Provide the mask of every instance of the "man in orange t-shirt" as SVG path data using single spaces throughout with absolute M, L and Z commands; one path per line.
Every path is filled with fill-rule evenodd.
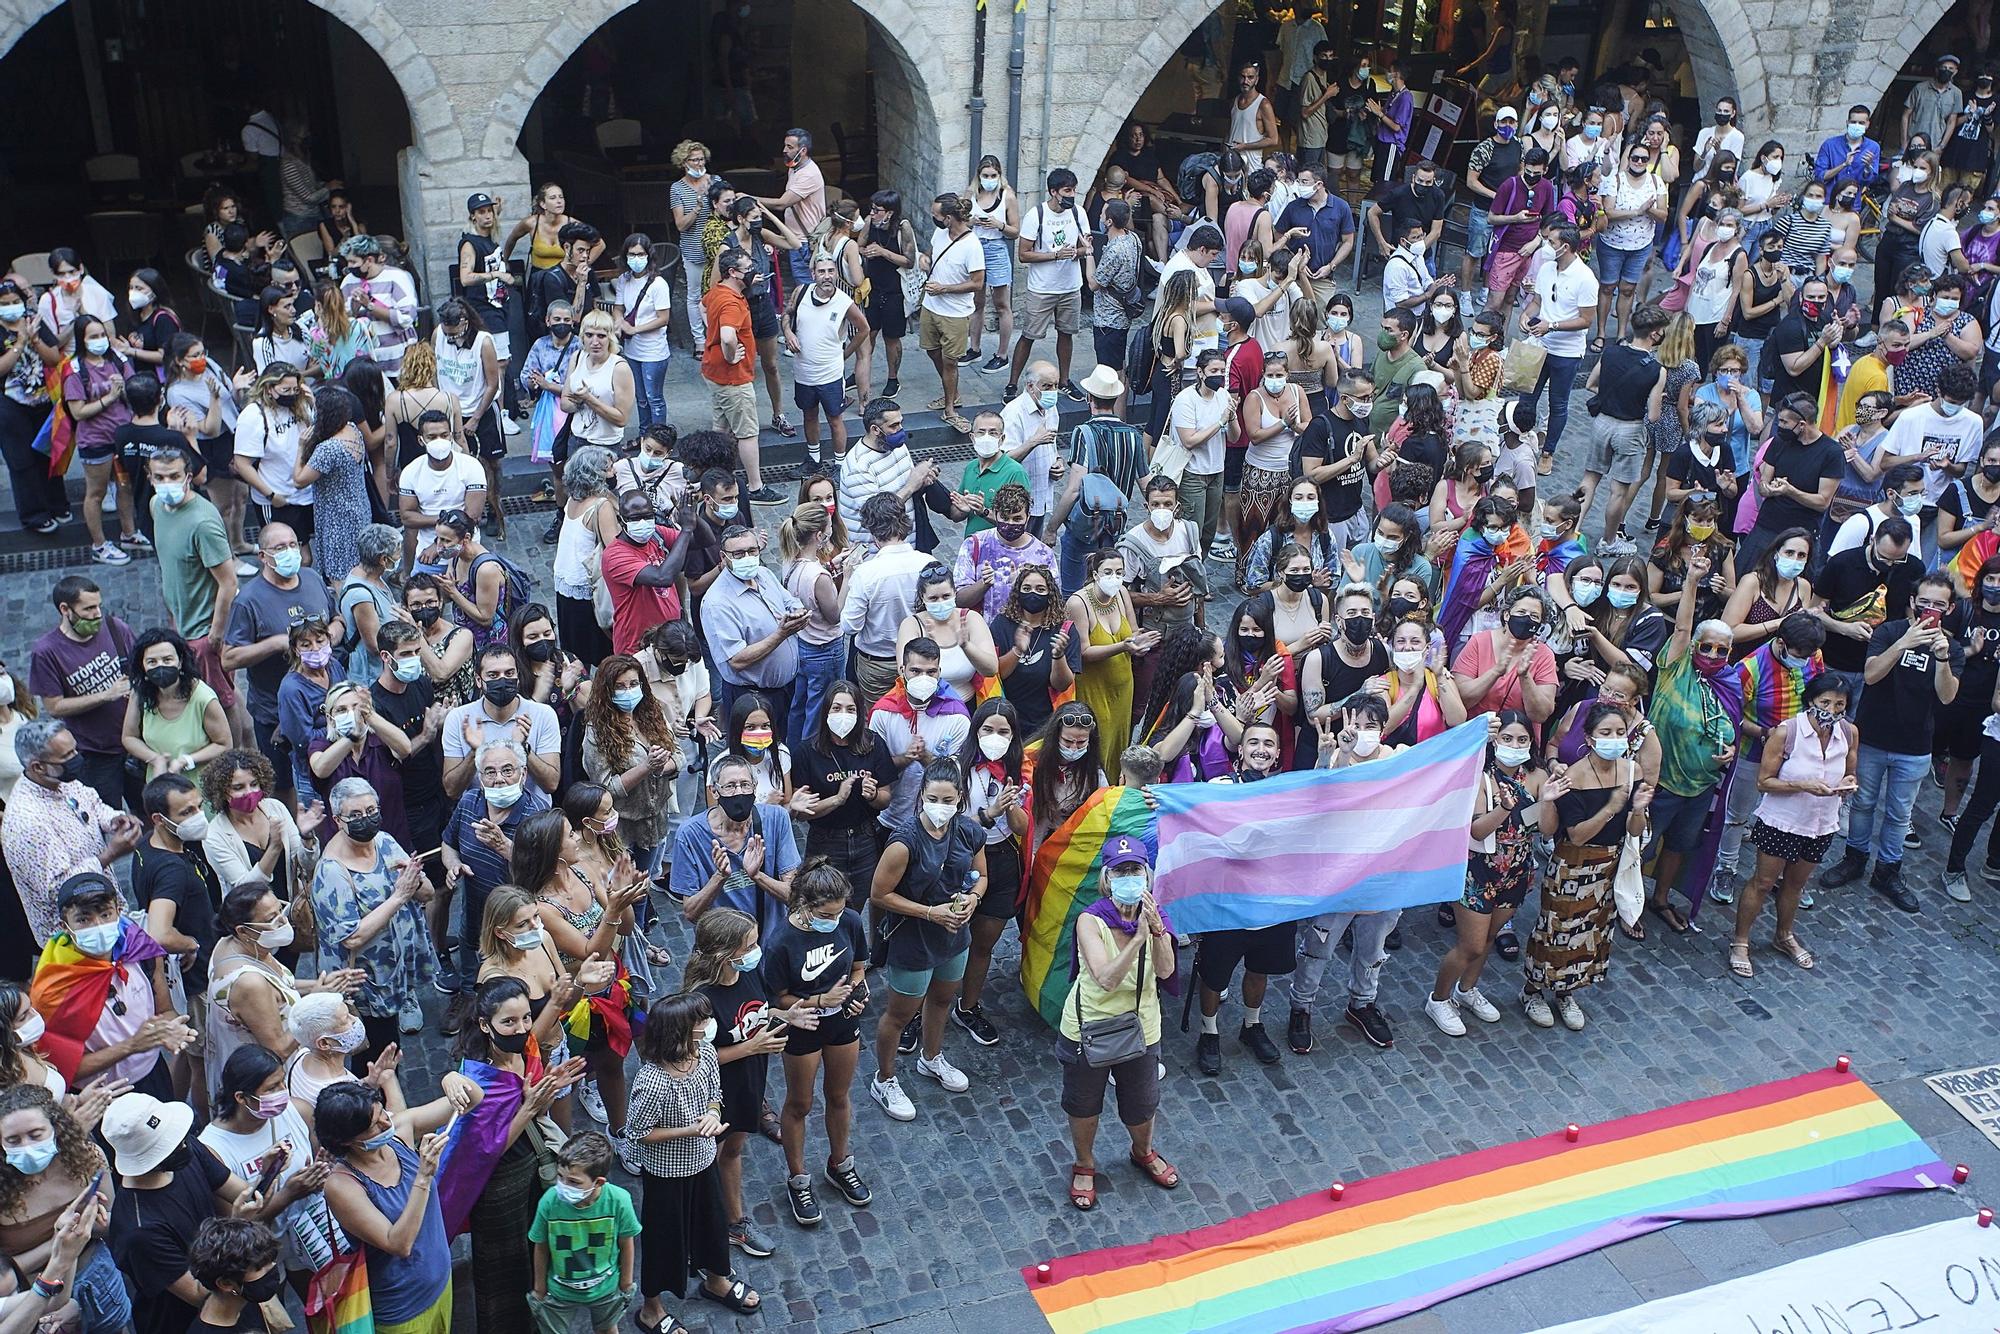
M 744 499 L 750 504 L 773 504 L 783 498 L 763 485 L 759 457 L 759 420 L 753 384 L 756 349 L 747 297 L 755 275 L 756 264 L 748 253 L 733 246 L 719 254 L 717 277 L 702 299 L 707 328 L 701 363 L 702 376 L 713 386 L 713 427 L 733 435 L 749 486 Z

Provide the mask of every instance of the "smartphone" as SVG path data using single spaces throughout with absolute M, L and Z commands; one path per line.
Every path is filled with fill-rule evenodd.
M 100 1169 L 90 1182 L 86 1194 L 96 1196 L 100 1191 L 107 1169 Z
M 268 1198 L 268 1192 L 279 1176 L 289 1158 L 289 1152 L 281 1147 L 275 1149 L 268 1155 L 252 1188 L 254 1193 Z

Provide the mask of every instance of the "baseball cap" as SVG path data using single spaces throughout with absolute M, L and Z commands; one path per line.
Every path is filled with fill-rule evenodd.
M 1498 109 L 1493 116 L 1496 124 L 1502 121 L 1519 121 L 1519 112 L 1511 106 Z
M 122 904 L 117 884 L 108 874 L 101 871 L 84 871 L 72 875 L 60 884 L 57 891 L 56 906 L 59 917 L 76 899 L 107 894 Z
M 1222 313 L 1240 328 L 1248 330 L 1256 319 L 1255 307 L 1248 300 L 1232 296 L 1222 301 L 1219 307 Z
M 481 209 L 495 206 L 495 201 L 491 195 L 484 192 L 476 192 L 468 197 L 466 204 L 466 211 L 469 215 Z
M 102 1115 L 100 1127 L 104 1140 L 114 1150 L 114 1167 L 123 1176 L 140 1176 L 152 1171 L 185 1141 L 193 1122 L 193 1108 L 185 1102 L 165 1103 L 145 1093 L 129 1092 L 113 1100 Z
M 1129 835 L 1119 835 L 1105 842 L 1102 862 L 1105 868 L 1131 864 L 1150 865 L 1150 859 L 1144 844 L 1139 840 Z

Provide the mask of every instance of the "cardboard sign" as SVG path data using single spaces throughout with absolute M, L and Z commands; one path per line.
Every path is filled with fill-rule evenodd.
M 2000 1147 L 2000 1062 L 1961 1071 L 1925 1077 L 1926 1083 L 1968 1121 L 1981 1130 L 1992 1143 Z

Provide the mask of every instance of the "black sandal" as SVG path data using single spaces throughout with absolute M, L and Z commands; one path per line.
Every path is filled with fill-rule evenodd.
M 671 1313 L 665 1313 L 660 1323 L 649 1325 L 642 1319 L 635 1316 L 635 1324 L 642 1334 L 691 1334 L 687 1327 L 683 1324 Z
M 761 1311 L 761 1297 L 755 1303 L 746 1300 L 753 1293 L 742 1279 L 731 1279 L 727 1291 L 718 1293 L 707 1287 L 705 1281 L 697 1287 L 697 1295 L 702 1299 L 726 1306 L 740 1314 L 748 1315 Z
M 1653 915 L 1659 917 L 1675 934 L 1688 934 L 1692 928 L 1692 923 L 1685 913 L 1670 901 L 1663 903 L 1656 901 L 1649 901 L 1647 911 Z

